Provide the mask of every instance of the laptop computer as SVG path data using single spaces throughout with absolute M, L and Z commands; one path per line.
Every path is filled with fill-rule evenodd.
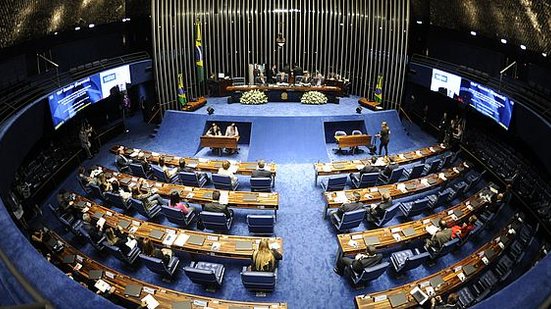
M 404 293 L 400 293 L 398 294 L 392 295 L 388 297 L 389 300 L 391 304 L 392 308 L 400 306 L 407 303 L 408 302 L 407 299 L 406 295 Z
M 126 229 L 130 226 L 131 222 L 126 220 L 121 220 L 118 222 L 118 226 L 122 227 L 120 228 Z
M 466 276 L 468 276 L 475 272 L 476 270 L 476 268 L 472 265 L 466 265 L 462 267 L 462 269 Z
M 179 301 L 181 302 L 176 302 L 172 304 L 172 309 L 192 309 L 192 302 L 190 301 Z
M 415 287 L 410 293 L 418 303 L 422 305 L 423 304 L 429 299 L 428 295 L 423 292 L 419 287 Z
M 432 218 L 431 220 L 430 218 L 432 225 L 433 225 L 437 227 L 438 227 L 441 225 L 439 224 L 441 219 L 439 218 Z
M 67 264 L 71 264 L 75 262 L 76 256 L 74 255 L 68 255 L 63 257 L 63 263 Z
M 443 278 L 439 275 L 437 275 L 429 280 L 430 283 L 433 288 L 435 288 L 439 286 L 439 285 L 444 283 L 444 282 Z
M 471 204 L 473 207 L 477 207 L 481 204 L 480 203 L 478 199 L 475 199 L 471 200 Z
M 125 287 L 124 294 L 130 296 L 136 297 L 140 297 L 140 294 L 142 289 L 142 285 L 135 285 L 131 284 L 133 285 L 128 285 Z
M 464 213 L 462 213 L 464 212 L 458 209 L 455 209 L 453 212 L 454 215 L 459 218 L 459 217 L 463 216 Z
M 405 237 L 409 237 L 416 234 L 415 229 L 411 227 L 409 227 L 407 228 L 403 230 L 402 229 L 402 233 L 403 233 Z
M 163 237 L 165 233 L 164 231 L 153 229 L 155 230 L 151 230 L 149 234 L 149 237 L 159 240 L 161 240 Z
M 88 275 L 90 280 L 97 280 L 101 279 L 103 274 L 103 270 L 90 270 Z
M 187 242 L 191 244 L 196 245 L 202 246 L 205 240 L 205 237 L 197 235 L 191 235 L 188 240 Z
M 364 236 L 363 239 L 366 245 L 366 246 L 375 245 L 380 243 L 378 236 Z
M 248 241 L 237 241 L 236 244 L 236 250 L 253 250 L 252 242 Z

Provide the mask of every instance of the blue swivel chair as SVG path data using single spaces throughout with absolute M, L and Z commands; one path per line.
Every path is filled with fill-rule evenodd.
M 345 275 L 350 278 L 352 285 L 357 288 L 360 288 L 370 281 L 374 280 L 381 276 L 386 271 L 390 264 L 387 262 L 383 262 L 371 267 L 364 268 L 362 272 L 359 274 L 353 271 L 352 266 L 347 266 L 345 269 Z
M 379 219 L 372 222 L 374 224 L 378 227 L 381 227 L 393 218 L 399 209 L 401 203 L 397 203 L 395 204 L 394 204 L 390 207 L 386 209 L 382 217 Z
M 133 208 L 140 214 L 145 217 L 150 219 L 153 218 L 158 215 L 161 210 L 161 205 L 158 204 L 148 209 L 144 206 L 143 202 L 134 198 L 130 198 L 130 203 Z
M 164 263 L 162 259 L 154 257 L 147 256 L 143 254 L 139 255 L 141 261 L 144 263 L 147 268 L 153 272 L 157 273 L 169 278 L 172 278 L 180 262 L 178 256 L 172 256 L 167 264 Z
M 339 191 L 344 190 L 347 181 L 347 177 L 346 175 L 343 175 L 339 176 L 334 176 L 328 177 L 325 181 L 325 179 L 321 181 L 321 186 L 326 192 L 329 191 Z
M 249 233 L 253 234 L 266 235 L 271 235 L 274 233 L 275 217 L 274 215 L 247 215 L 247 224 L 249 229 Z
M 358 175 L 360 174 L 351 174 L 350 176 L 352 183 L 355 188 L 365 188 L 369 187 L 374 186 L 376 185 L 379 178 L 379 173 L 377 172 L 373 172 L 375 173 L 365 173 L 360 176 Z
M 221 190 L 236 190 L 240 182 L 236 181 L 233 185 L 229 176 L 224 176 L 217 174 L 213 174 L 212 176 L 212 180 L 215 188 Z
M 171 183 L 173 184 L 178 183 L 179 177 L 178 179 L 178 174 L 176 174 L 170 178 L 166 175 L 162 168 L 158 165 L 151 165 L 152 169 L 153 175 L 158 181 L 167 183 Z
M 390 176 L 387 176 L 381 173 L 381 174 L 379 177 L 379 182 L 386 184 L 398 182 L 403 175 L 404 169 L 403 167 L 398 167 L 391 171 L 391 172 Z
M 336 229 L 340 232 L 348 231 L 349 230 L 358 227 L 365 217 L 366 209 L 358 209 L 353 211 L 347 212 L 342 215 L 342 218 L 337 215 L 337 211 L 333 211 L 331 215 L 331 220 Z
M 197 213 L 194 207 L 189 207 L 189 211 L 186 215 L 178 209 L 168 206 L 162 205 L 161 208 L 162 212 L 169 221 L 183 227 L 189 226 L 197 217 Z
M 426 168 L 424 172 L 425 174 L 426 175 L 434 173 L 439 169 L 441 165 L 441 160 L 439 159 L 437 159 L 426 165 Z
M 413 179 L 421 177 L 425 168 L 425 165 L 421 163 L 414 165 L 411 170 L 407 171 L 405 171 L 405 173 L 408 178 L 409 179 Z
M 423 197 L 425 198 L 418 199 L 412 202 L 410 202 L 400 203 L 400 210 L 405 217 L 415 216 L 420 214 L 424 212 L 425 210 L 429 209 L 429 200 L 427 197 Z
M 148 179 L 152 178 L 152 175 L 150 171 L 145 171 L 142 165 L 137 163 L 130 163 L 128 166 L 132 174 L 138 177 L 146 178 Z
M 233 216 L 226 217 L 226 214 L 222 213 L 215 212 L 201 211 L 200 216 L 202 222 L 205 228 L 216 232 L 220 232 L 227 233 L 231 228 L 233 221 Z
M 134 263 L 138 257 L 141 252 L 140 248 L 137 245 L 126 254 L 122 252 L 122 251 L 119 247 L 110 245 L 106 240 L 103 244 L 105 248 L 110 254 L 114 256 L 118 259 L 130 265 Z
M 269 177 L 251 177 L 250 180 L 251 191 L 256 192 L 271 192 L 272 184 L 272 179 Z
M 429 261 L 430 257 L 429 252 L 420 252 L 419 249 L 414 249 L 414 251 L 410 249 L 406 249 L 408 250 L 404 250 L 392 253 L 390 259 L 394 269 L 397 273 L 410 270 L 416 268 L 421 265 Z
M 188 172 L 179 172 L 178 175 L 180 181 L 183 185 L 195 187 L 202 187 L 208 183 L 209 179 L 206 173 Z
M 124 200 L 120 194 L 114 192 L 108 191 L 107 190 L 104 194 L 105 200 L 109 203 L 121 209 L 127 210 L 131 207 L 130 202 L 129 200 Z
M 457 247 L 461 239 L 455 238 L 445 243 L 440 250 L 436 250 L 431 247 L 427 247 L 427 251 L 432 259 L 435 259 L 441 256 L 447 255 L 449 253 Z
M 203 262 L 191 262 L 190 265 L 183 268 L 184 271 L 190 280 L 195 283 L 203 286 L 209 290 L 214 290 L 221 287 L 225 273 L 225 269 L 224 265 L 216 263 Z
M 252 291 L 266 292 L 270 292 L 274 291 L 277 278 L 277 271 L 272 272 L 252 271 L 248 270 L 248 266 L 244 266 L 241 272 L 241 276 L 242 282 L 245 288 Z

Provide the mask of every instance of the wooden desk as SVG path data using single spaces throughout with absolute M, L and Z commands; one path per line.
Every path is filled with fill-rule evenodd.
M 263 91 L 281 90 L 288 91 L 300 91 L 298 92 L 316 91 L 326 93 L 336 93 L 340 94 L 342 91 L 342 87 L 332 86 L 311 86 L 289 85 L 281 85 L 271 84 L 269 85 L 246 85 L 230 86 L 226 87 L 226 90 L 231 92 L 240 91 L 258 90 Z
M 396 198 L 421 192 L 441 185 L 445 182 L 456 178 L 466 173 L 471 168 L 465 163 L 461 163 L 455 167 L 444 170 L 438 173 L 431 174 L 420 178 L 408 180 L 407 181 L 368 188 L 328 192 L 323 192 L 326 202 L 324 217 L 326 216 L 328 208 L 336 208 L 352 199 L 354 191 L 360 193 L 361 197 L 360 202 L 366 204 L 377 203 L 381 202 L 382 192 L 389 192 L 392 198 Z
M 315 173 L 315 177 L 316 185 L 319 176 L 324 176 L 347 173 L 352 173 L 357 172 L 366 165 L 372 165 L 371 161 L 368 158 L 360 160 L 334 161 L 327 163 L 314 163 Z M 443 144 L 439 144 L 412 151 L 392 155 L 388 157 L 379 158 L 379 161 L 384 160 L 380 164 L 374 165 L 382 167 L 386 165 L 389 161 L 389 157 L 399 164 L 406 164 L 440 154 L 448 149 Z
M 339 246 L 338 256 L 343 255 L 347 256 L 365 252 L 368 245 L 366 241 L 371 242 L 368 244 L 378 249 L 386 249 L 403 245 L 418 239 L 427 238 L 430 236 L 426 228 L 444 218 L 448 223 L 457 223 L 462 222 L 473 214 L 485 208 L 489 203 L 488 199 L 482 196 L 493 196 L 494 194 L 488 186 L 467 199 L 456 205 L 440 212 L 415 221 L 408 222 L 392 226 L 358 232 L 337 235 Z M 407 236 L 402 232 L 413 228 L 414 234 Z M 400 238 L 399 240 L 395 239 L 393 234 L 397 234 Z
M 184 106 L 182 108 L 183 111 L 194 111 L 200 108 L 205 105 L 206 105 L 207 101 L 205 97 L 201 97 L 196 100 L 198 101 L 190 101 Z
M 200 147 L 208 147 L 218 149 L 220 149 L 220 153 L 223 148 L 238 150 L 239 148 L 238 146 L 239 136 L 205 136 L 200 136 Z
M 272 192 L 266 193 L 260 192 L 230 191 L 218 190 L 222 195 L 228 195 L 228 206 L 236 208 L 271 210 L 277 211 L 279 198 L 278 193 Z M 212 192 L 216 190 L 211 188 L 200 188 L 160 182 L 144 179 L 149 187 L 157 193 L 165 198 L 169 198 L 171 193 L 175 191 L 179 193 L 181 198 L 185 201 L 202 205 L 208 203 L 212 202 Z M 137 185 L 138 180 L 142 178 L 114 171 L 100 166 L 107 178 L 114 177 L 119 180 L 121 187 L 130 191 L 129 187 Z
M 336 141 L 339 148 L 353 147 L 364 146 L 368 147 L 367 146 L 371 145 L 371 140 L 373 138 L 369 135 L 361 134 L 363 135 L 355 135 L 339 136 L 335 136 Z
M 501 253 L 513 242 L 514 238 L 509 232 L 510 225 L 500 231 L 492 240 L 464 259 L 438 272 L 419 280 L 414 281 L 410 283 L 384 291 L 361 295 L 355 297 L 356 307 L 359 308 L 372 309 L 393 308 L 388 297 L 404 293 L 407 299 L 407 303 L 394 307 L 399 309 L 406 308 L 417 307 L 418 304 L 410 293 L 413 288 L 417 286 L 423 286 L 422 290 L 426 292 L 424 287 L 430 286 L 430 280 L 439 276 L 445 282 L 434 288 L 436 295 L 442 295 L 460 288 L 466 282 L 475 277 L 483 271 L 486 265 L 482 260 L 485 250 L 492 250 L 495 254 L 491 257 L 487 258 L 490 263 L 498 259 Z M 467 266 L 474 266 L 474 271 L 467 276 L 462 269 Z M 463 273 L 466 277 L 464 282 L 459 279 L 458 274 Z M 381 298 L 382 300 L 375 302 L 375 298 Z M 384 294 L 388 298 L 382 299 Z M 502 242 L 503 248 L 498 244 Z
M 226 300 L 184 293 L 179 291 L 172 290 L 145 282 L 123 274 L 115 270 L 95 261 L 78 250 L 65 241 L 58 235 L 50 231 L 50 236 L 64 243 L 64 249 L 58 253 L 51 252 L 52 259 L 62 271 L 75 275 L 86 283 L 96 284 L 90 277 L 91 270 L 102 270 L 103 272 L 101 279 L 116 289 L 110 294 L 102 294 L 106 296 L 111 295 L 118 298 L 124 302 L 130 302 L 139 306 L 142 299 L 149 294 L 143 288 L 139 297 L 129 296 L 123 294 L 127 285 L 140 285 L 147 289 L 154 291 L 152 296 L 161 304 L 156 308 L 165 309 L 170 309 L 174 303 L 179 302 L 202 303 L 204 306 L 215 309 L 228 309 L 234 307 L 255 309 L 260 307 L 264 308 L 277 309 L 287 308 L 287 303 L 257 303 Z M 75 261 L 69 264 L 63 263 L 63 257 L 75 255 Z M 80 269 L 74 270 L 77 264 L 81 265 Z M 192 306 L 194 309 L 199 307 Z
M 383 109 L 380 105 L 382 104 L 374 101 L 370 101 L 366 98 L 363 97 L 358 100 L 358 103 L 362 106 L 374 111 Z
M 309 91 L 315 91 L 322 92 L 327 97 L 328 103 L 339 103 L 339 97 L 343 95 L 343 90 L 341 87 L 333 86 L 307 86 L 295 85 L 289 84 L 291 85 L 252 85 L 232 86 L 226 87 L 227 91 L 232 92 L 232 96 L 229 99 L 230 102 L 238 103 L 243 92 L 253 90 L 257 90 L 265 92 L 269 102 L 300 102 L 303 94 Z
M 123 233 L 130 234 L 140 239 L 147 238 L 159 247 L 165 247 L 194 254 L 216 256 L 235 259 L 252 259 L 253 250 L 237 250 L 236 245 L 240 242 L 248 242 L 253 243 L 254 250 L 262 238 L 260 237 L 238 236 L 200 232 L 175 228 L 137 219 L 117 212 L 104 207 L 89 200 L 82 196 L 78 195 L 75 204 L 89 207 L 86 211 L 93 219 L 98 215 L 95 213 L 100 213 L 105 220 L 108 226 L 116 228 L 119 222 L 124 221 L 131 222 L 131 225 Z M 171 244 L 167 243 L 163 243 L 171 232 L 177 235 L 186 235 L 181 237 L 183 238 L 194 235 L 205 238 L 203 245 L 199 245 L 187 243 L 179 244 L 177 240 Z M 279 237 L 269 237 L 270 243 L 275 243 L 278 247 L 278 251 L 283 255 L 283 240 Z M 149 236 L 152 230 L 159 230 L 165 232 L 164 236 L 159 240 Z M 220 244 L 218 250 L 212 249 L 215 242 Z M 135 231 L 131 231 L 132 227 L 135 227 Z
M 147 161 L 154 164 L 158 164 L 161 157 L 163 157 L 166 165 L 173 167 L 178 167 L 181 157 L 168 154 L 158 153 L 136 148 L 130 148 L 119 145 L 115 145 L 109 150 L 113 153 L 117 154 L 121 146 L 124 151 L 125 155 L 135 160 L 137 160 L 139 154 L 142 153 Z M 187 167 L 192 168 L 198 171 L 203 171 L 213 173 L 217 173 L 222 164 L 226 160 L 213 160 L 198 158 L 185 157 L 184 159 Z M 235 174 L 246 175 L 251 175 L 253 171 L 257 169 L 257 162 L 235 162 L 231 164 L 234 165 L 236 169 Z M 266 163 L 265 169 L 271 172 L 275 176 L 277 169 L 277 165 L 274 163 Z

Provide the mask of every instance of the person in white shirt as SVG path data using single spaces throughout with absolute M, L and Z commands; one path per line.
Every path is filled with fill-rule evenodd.
M 206 133 L 207 136 L 221 136 L 222 134 L 220 129 L 216 123 L 212 123 L 212 125 Z
M 232 137 L 237 137 L 239 136 L 239 132 L 237 127 L 235 123 L 231 123 L 226 129 L 225 134 L 225 136 Z M 227 149 L 225 150 L 229 153 L 232 153 L 236 150 L 232 149 Z
M 226 160 L 222 163 L 222 167 L 218 170 L 218 174 L 224 176 L 228 176 L 231 178 L 232 186 L 236 184 L 238 179 L 230 169 L 231 164 L 230 163 L 230 162 Z

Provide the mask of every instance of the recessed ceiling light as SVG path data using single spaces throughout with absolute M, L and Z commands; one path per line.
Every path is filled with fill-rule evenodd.
M 507 40 L 502 38 L 500 41 L 502 42 L 500 43 L 506 44 L 507 42 Z
M 420 25 L 424 23 L 420 20 L 417 20 L 416 23 Z
M 95 26 L 95 24 L 89 24 L 88 27 L 90 28 L 94 28 Z
M 73 29 L 76 31 L 78 31 L 82 28 L 78 26 Z
M 543 52 L 542 51 L 542 56 L 545 57 L 547 57 L 547 53 Z
M 526 50 L 526 46 L 522 44 L 521 43 L 520 47 L 522 50 Z
M 477 34 L 478 33 L 474 31 L 470 31 L 470 33 L 472 36 L 476 36 Z

